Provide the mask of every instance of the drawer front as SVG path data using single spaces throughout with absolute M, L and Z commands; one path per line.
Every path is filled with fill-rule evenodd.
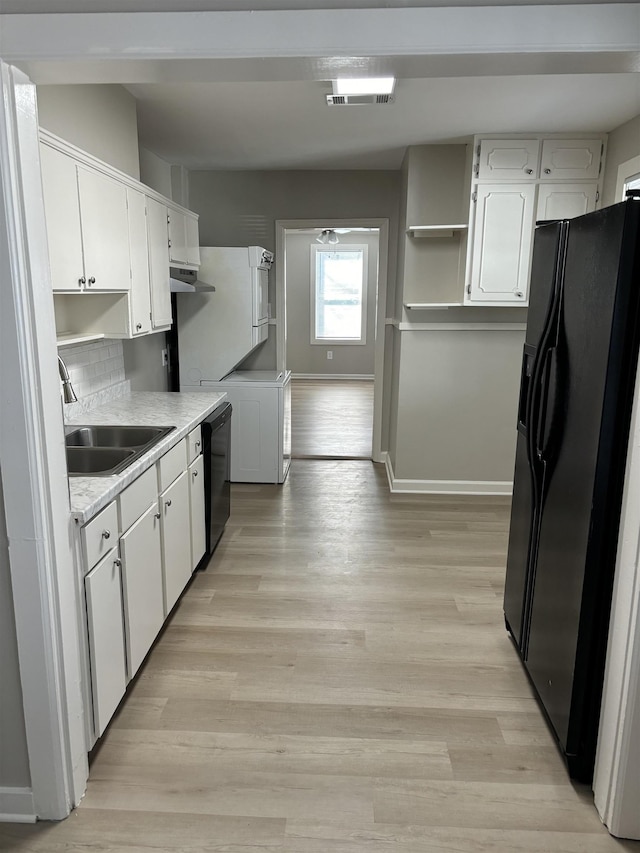
M 153 465 L 119 495 L 120 521 L 120 530 L 124 533 L 151 505 L 157 501 L 157 479 L 155 467 Z
M 169 451 L 159 460 L 158 467 L 158 481 L 159 491 L 162 492 L 187 468 L 186 445 L 186 439 L 183 439 Z
M 118 543 L 119 533 L 117 504 L 114 500 L 90 522 L 82 528 L 81 533 L 82 544 L 85 561 L 85 569 L 90 570 Z
M 191 464 L 202 451 L 202 446 L 201 427 L 199 424 L 195 429 L 191 431 L 187 437 L 188 459 L 188 464 Z

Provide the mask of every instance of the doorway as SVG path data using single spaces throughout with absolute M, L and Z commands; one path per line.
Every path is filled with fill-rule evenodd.
M 278 368 L 292 371 L 292 457 L 297 458 L 370 459 L 382 462 L 381 436 L 387 253 L 388 249 L 388 220 L 358 220 L 280 221 L 276 223 L 276 257 L 283 260 L 276 264 L 276 283 Z

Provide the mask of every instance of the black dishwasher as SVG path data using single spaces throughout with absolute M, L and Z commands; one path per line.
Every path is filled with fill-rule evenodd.
M 202 423 L 203 456 L 204 466 L 206 538 L 206 548 L 205 555 L 197 568 L 205 567 L 219 540 L 230 514 L 230 438 L 232 407 L 229 402 L 214 410 Z

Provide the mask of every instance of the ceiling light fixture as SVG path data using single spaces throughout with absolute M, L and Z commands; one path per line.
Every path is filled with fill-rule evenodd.
M 394 92 L 395 81 L 395 77 L 368 77 L 366 78 L 339 78 L 333 81 L 333 95 L 342 96 L 390 95 Z
M 334 245 L 340 242 L 337 233 L 332 229 L 323 229 L 321 234 L 316 237 L 316 241 L 322 244 L 330 244 Z

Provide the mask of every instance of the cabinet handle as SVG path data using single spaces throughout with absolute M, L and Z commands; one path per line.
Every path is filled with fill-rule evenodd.
M 523 297 L 523 293 L 519 291 L 516 291 L 515 294 L 517 297 L 521 298 Z
M 172 503 L 171 499 L 168 500 L 164 502 L 166 507 L 170 507 Z
M 529 168 L 527 169 L 525 169 L 526 174 L 530 175 L 533 174 L 533 169 Z
M 551 169 L 549 168 L 545 168 L 544 171 L 545 174 L 551 174 Z
M 89 285 L 91 285 L 95 284 L 96 280 L 95 277 L 91 276 L 88 280 Z
M 122 564 L 121 559 L 117 558 L 114 561 L 114 565 L 118 567 L 121 567 Z
M 78 281 L 80 285 L 82 285 L 86 284 L 86 277 L 84 276 L 82 276 Z
M 136 326 L 136 330 L 138 331 L 142 329 L 142 325 L 141 323 L 137 323 Z
M 110 538 L 111 534 L 109 530 L 105 529 L 102 533 L 102 537 L 106 540 L 108 540 Z
M 161 514 L 162 513 L 158 512 L 154 514 L 154 518 L 158 520 L 161 518 Z
M 198 448 L 199 448 L 201 444 L 201 440 L 197 440 L 195 443 L 195 447 Z
M 198 476 L 198 472 L 194 470 L 193 475 L 194 478 Z

